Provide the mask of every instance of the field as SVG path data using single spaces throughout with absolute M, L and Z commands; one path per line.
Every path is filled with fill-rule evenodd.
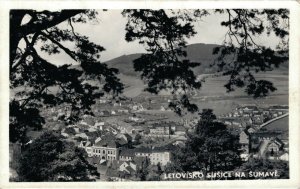
M 255 99 L 247 95 L 242 89 L 238 89 L 230 93 L 226 92 L 226 88 L 224 86 L 225 82 L 229 79 L 224 76 L 215 78 L 208 78 L 200 90 L 194 102 L 198 104 L 200 108 L 209 108 L 214 109 L 215 114 L 223 114 L 240 105 L 245 104 L 254 104 L 263 107 L 270 105 L 268 104 L 273 104 L 288 105 L 288 75 L 280 74 L 282 75 L 270 74 L 261 74 L 256 76 L 259 79 L 265 79 L 271 81 L 277 89 L 276 91 L 272 93 L 268 96 L 264 98 L 259 98 Z
M 275 121 L 269 124 L 264 127 L 263 128 L 267 130 L 276 130 L 284 132 L 288 132 L 289 128 L 288 125 L 289 127 L 289 117 L 287 116 L 283 118 Z
M 254 104 L 263 107 L 268 106 L 271 104 L 288 105 L 288 90 L 289 92 L 288 83 L 288 75 L 282 73 L 270 72 L 272 73 L 260 74 L 256 75 L 257 79 L 263 79 L 271 81 L 277 89 L 276 91 L 272 93 L 268 96 L 264 98 L 259 98 L 255 99 L 249 96 L 243 91 L 245 89 L 236 89 L 235 91 L 228 93 L 224 85 L 228 79 L 228 78 L 224 76 L 214 77 L 208 77 L 202 86 L 195 96 L 191 99 L 193 103 L 196 103 L 200 109 L 209 108 L 214 110 L 215 114 L 219 115 L 222 114 L 227 113 L 236 107 L 240 105 L 247 104 Z M 166 104 L 167 102 L 163 99 L 167 99 L 170 97 L 168 93 L 162 93 L 161 95 L 155 96 L 143 91 L 145 86 L 142 81 L 136 78 L 128 76 L 122 75 L 121 80 L 126 83 L 129 87 L 125 89 L 124 95 L 132 98 L 137 97 L 157 99 L 162 103 Z

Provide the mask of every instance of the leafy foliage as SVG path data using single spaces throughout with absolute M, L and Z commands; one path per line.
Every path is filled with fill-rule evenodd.
M 186 40 L 193 37 L 196 33 L 194 24 L 209 14 L 227 14 L 229 19 L 222 22 L 221 26 L 229 28 L 223 44 L 224 45 L 215 49 L 214 53 L 220 55 L 213 65 L 217 65 L 222 73 L 229 76 L 229 80 L 225 86 L 229 91 L 233 91 L 236 87 L 244 87 L 246 93 L 256 98 L 265 96 L 277 89 L 269 80 L 256 80 L 255 73 L 270 70 L 287 61 L 288 43 L 289 12 L 285 9 L 244 9 L 206 10 L 197 9 L 191 10 L 142 10 L 125 10 L 121 13 L 128 19 L 125 39 L 129 42 L 137 40 L 144 45 L 147 53 L 134 61 L 134 67 L 148 85 L 146 90 L 155 94 L 165 90 L 173 94 L 169 107 L 181 116 L 188 112 L 198 112 L 198 107 L 190 100 L 190 96 L 197 90 L 201 89 L 201 83 L 193 72 L 193 68 L 199 66 L 200 62 L 192 62 L 186 58 Z M 100 53 L 105 50 L 102 46 L 91 41 L 88 37 L 76 32 L 74 28 L 74 23 L 85 23 L 95 21 L 97 16 L 97 11 L 93 10 L 79 10 L 44 11 L 28 10 L 10 10 L 10 85 L 11 89 L 25 88 L 26 90 L 17 92 L 10 107 L 19 107 L 29 109 L 36 109 L 38 115 L 39 107 L 50 107 L 66 103 L 72 106 L 72 113 L 68 121 L 75 122 L 79 120 L 82 114 L 93 114 L 91 107 L 95 100 L 107 93 L 116 98 L 123 91 L 124 87 L 117 76 L 118 70 L 99 62 Z M 40 50 L 50 55 L 64 53 L 80 65 L 80 69 L 75 69 L 66 63 L 61 66 L 56 66 L 39 55 Z M 256 43 L 255 38 L 264 34 L 277 36 L 280 40 L 276 50 Z M 11 131 L 16 132 L 15 136 L 25 136 L 22 129 Z M 19 119 L 12 114 L 11 118 L 15 122 L 9 126 L 14 127 Z M 22 23 L 25 16 L 31 17 L 27 23 Z M 30 127 L 27 123 L 23 122 L 19 128 Z M 60 23 L 64 23 L 67 27 L 61 27 Z M 24 47 L 19 46 L 21 42 L 25 43 Z M 96 84 L 89 80 L 98 80 Z M 16 141 L 16 138 L 11 138 L 11 141 Z M 18 141 L 25 141 L 24 137 Z M 36 123 L 42 123 L 38 119 Z
M 14 96 L 15 100 L 11 102 L 11 108 L 18 108 L 12 111 L 10 116 L 13 121 L 10 125 L 11 141 L 25 141 L 25 135 L 26 127 L 36 126 L 41 129 L 41 125 L 33 124 L 30 122 L 18 122 L 25 118 L 19 118 L 16 116 L 25 116 L 14 112 L 28 109 L 35 114 L 39 116 L 39 109 L 42 107 L 50 107 L 62 104 L 67 104 L 71 105 L 72 113 L 68 120 L 70 122 L 75 122 L 79 120 L 82 114 L 87 114 L 94 115 L 90 107 L 97 101 L 95 100 L 107 93 L 115 97 L 123 91 L 123 85 L 116 76 L 118 69 L 108 68 L 106 64 L 100 63 L 100 53 L 105 49 L 101 46 L 90 41 L 88 37 L 75 32 L 72 24 L 77 22 L 84 23 L 88 21 L 96 19 L 97 12 L 93 10 L 64 10 L 56 12 L 28 10 L 11 10 L 10 14 L 11 28 L 10 44 L 11 48 L 10 55 L 10 85 L 11 89 L 25 88 L 27 90 L 17 92 Z M 75 61 L 81 65 L 81 69 L 76 69 L 67 64 L 58 67 L 40 56 L 38 48 L 50 55 L 63 52 L 69 56 Z M 32 114 L 31 119 L 39 119 L 33 122 L 42 124 L 41 118 Z M 67 22 L 69 27 L 68 29 L 56 26 L 63 22 Z M 32 18 L 26 23 L 22 25 L 22 20 L 28 15 Z M 23 48 L 18 46 L 21 40 L 27 45 Z M 73 48 L 63 46 L 67 43 L 73 43 Z M 98 80 L 98 84 L 93 84 L 88 80 Z
M 214 171 L 229 171 L 233 169 L 241 164 L 241 160 L 239 156 L 239 140 L 238 136 L 233 135 L 226 129 L 226 125 L 222 123 L 216 121 L 216 117 L 210 109 L 204 109 L 201 114 L 200 113 L 201 118 L 195 129 L 195 133 L 189 133 L 188 139 L 184 147 L 178 149 L 174 154 L 174 162 L 166 168 L 168 172 L 176 170 L 179 171 L 204 171 L 204 173 Z
M 20 181 L 88 181 L 93 181 L 100 176 L 98 172 L 97 173 L 97 168 L 89 164 L 85 159 L 87 155 L 85 151 L 76 147 L 73 143 L 70 143 L 63 140 L 62 137 L 55 133 L 46 132 L 38 138 L 26 148 L 22 155 L 20 162 L 19 174 L 20 176 Z
M 228 15 L 228 20 L 221 23 L 221 25 L 228 28 L 228 31 L 222 47 L 218 47 L 214 49 L 214 54 L 220 54 L 214 64 L 217 65 L 224 74 L 229 76 L 229 80 L 225 86 L 228 91 L 233 91 L 237 87 L 245 87 L 245 92 L 255 98 L 267 96 L 271 92 L 275 91 L 276 89 L 271 82 L 264 80 L 257 80 L 254 75 L 257 72 L 272 70 L 288 60 L 288 43 L 289 11 L 286 9 L 280 9 L 276 10 L 272 9 L 265 9 L 261 10 L 253 9 L 235 9 L 231 10 L 228 9 L 224 10 L 217 10 L 214 12 Z M 255 42 L 255 38 L 264 34 L 268 36 L 272 34 L 278 37 L 279 42 L 275 50 Z
M 10 122 L 9 135 L 10 141 L 15 142 L 21 140 L 20 142 L 25 143 L 28 141 L 26 134 L 28 127 L 31 127 L 35 129 L 40 129 L 43 123 L 45 123 L 45 122 L 44 118 L 40 115 L 38 110 L 34 108 L 21 107 L 16 101 L 12 101 L 10 104 Z
M 265 9 L 261 10 L 253 9 L 232 9 L 208 11 L 199 9 L 193 10 L 145 10 L 124 10 L 122 14 L 128 18 L 128 22 L 126 25 L 126 40 L 130 42 L 136 40 L 143 44 L 148 53 L 143 55 L 134 61 L 134 69 L 141 72 L 141 77 L 148 83 L 147 91 L 156 94 L 162 90 L 168 90 L 175 96 L 170 106 L 173 110 L 181 116 L 184 109 L 190 112 L 198 112 L 198 107 L 194 104 L 190 103 L 188 99 L 192 91 L 200 89 L 201 83 L 193 73 L 192 69 L 200 64 L 185 59 L 186 55 L 186 39 L 190 38 L 196 34 L 193 24 L 198 22 L 201 18 L 211 14 L 228 14 L 228 20 L 221 22 L 221 26 L 227 27 L 228 31 L 224 41 L 223 46 L 215 48 L 214 54 L 218 54 L 218 57 L 212 66 L 217 66 L 222 73 L 229 76 L 229 80 L 225 85 L 228 92 L 232 91 L 237 87 L 244 87 L 247 94 L 253 96 L 254 98 L 263 97 L 276 90 L 272 83 L 268 81 L 255 79 L 254 73 L 271 70 L 288 60 L 287 54 L 288 48 L 288 29 L 289 11 L 285 9 Z M 268 35 L 275 34 L 280 40 L 276 50 L 256 43 L 255 38 L 264 34 Z
M 199 65 L 199 63 L 191 62 L 185 58 L 187 55 L 185 50 L 186 44 L 185 38 L 191 38 L 195 33 L 193 27 L 189 21 L 175 14 L 168 15 L 165 10 L 124 10 L 123 15 L 128 17 L 128 22 L 126 25 L 126 40 L 129 41 L 139 40 L 139 43 L 144 44 L 145 48 L 148 53 L 133 61 L 135 70 L 141 72 L 141 77 L 147 81 L 148 87 L 145 89 L 149 92 L 156 94 L 163 90 L 169 91 L 173 94 L 178 96 L 178 100 L 174 100 L 170 107 L 180 114 L 180 111 L 175 110 L 181 105 L 186 108 L 194 105 L 185 100 L 183 100 L 191 90 L 201 88 L 201 82 L 199 82 L 191 69 Z M 195 111 L 198 109 L 190 108 L 191 111 Z
M 148 168 L 150 164 L 149 160 L 150 161 L 148 158 L 145 158 L 142 162 L 141 166 L 138 170 L 137 173 L 137 177 L 140 178 L 141 181 L 146 181 L 147 176 L 149 173 Z

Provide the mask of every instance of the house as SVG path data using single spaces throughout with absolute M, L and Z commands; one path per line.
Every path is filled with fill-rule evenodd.
M 123 134 L 127 133 L 128 135 L 128 133 L 131 134 L 133 130 L 134 129 L 132 125 L 124 123 L 120 123 L 123 125 L 116 125 L 116 128 L 121 131 L 119 132 Z
M 241 153 L 240 156 L 242 161 L 248 161 L 250 155 L 247 153 Z
M 101 104 L 103 104 L 107 102 L 107 100 L 105 99 L 100 99 L 99 102 Z
M 132 142 L 132 138 L 129 134 L 125 133 L 119 133 L 115 136 L 117 139 L 121 139 L 121 138 L 125 140 L 127 143 L 131 143 Z
M 247 130 L 243 130 L 239 135 L 239 142 L 241 146 L 241 148 L 245 153 L 249 153 L 250 145 L 250 134 Z
M 248 130 L 247 129 L 248 133 L 250 133 L 250 134 L 255 132 L 257 131 L 253 128 L 251 126 Z
M 92 143 L 91 142 L 87 140 L 88 141 L 80 141 L 80 143 L 78 147 L 81 148 L 85 149 L 85 150 L 90 158 L 91 157 L 93 156 L 93 152 Z
M 118 109 L 117 111 L 120 113 L 129 113 L 129 110 L 127 109 Z
M 126 172 L 126 173 L 131 175 L 136 173 L 137 167 L 137 165 L 133 162 L 131 161 L 129 162 L 126 161 L 122 163 L 119 167 L 119 171 Z
M 96 143 L 102 140 L 102 138 L 101 137 L 97 137 L 95 140 L 95 144 Z
M 175 129 L 175 133 L 174 134 L 178 136 L 183 135 L 187 134 L 186 133 L 186 128 L 182 126 L 176 126 Z
M 136 122 L 140 122 L 145 120 L 141 118 L 134 115 L 134 116 L 129 117 L 129 120 Z
M 272 138 L 274 139 L 267 140 L 263 140 L 260 145 L 258 151 L 259 156 L 261 157 L 265 157 L 269 158 L 270 157 L 272 159 L 277 158 L 280 153 L 283 149 L 283 145 L 285 145 L 277 138 Z
M 268 145 L 267 148 L 267 150 L 271 156 L 278 155 L 279 151 L 281 151 L 282 150 L 284 145 L 282 141 L 280 139 L 276 138 L 272 140 L 271 140 Z
M 250 106 L 252 105 L 248 106 L 244 106 L 242 109 L 244 114 L 245 113 L 253 113 L 253 111 L 258 111 L 258 108 L 255 106 Z
M 289 161 L 289 153 L 287 152 L 285 152 L 279 156 L 279 159 L 285 161 Z
M 134 159 L 135 155 L 135 149 L 121 149 L 119 153 L 119 160 L 122 161 L 132 161 Z
M 251 117 L 251 114 L 247 113 L 244 113 L 243 116 L 244 117 L 246 118 Z
M 166 165 L 170 162 L 171 162 L 171 154 L 169 149 L 162 147 L 158 147 L 154 148 L 136 148 L 135 151 L 135 156 L 140 157 L 145 157 L 149 158 L 150 162 L 153 165 L 157 165 L 159 162 L 161 166 L 165 166 Z
M 152 165 L 157 165 L 158 163 L 162 166 L 166 166 L 167 164 L 171 162 L 171 154 L 169 150 L 162 148 L 154 148 L 151 153 L 149 158 Z
M 267 109 L 266 109 L 262 111 L 263 115 L 268 116 L 270 115 L 270 111 Z
M 136 104 L 131 107 L 133 111 L 143 111 L 144 109 L 143 105 L 141 104 Z
M 105 124 L 106 123 L 102 121 L 98 122 L 98 120 L 94 125 L 94 127 L 100 130 L 103 130 L 103 128 Z
M 163 124 L 162 125 L 158 124 L 154 124 L 152 127 L 151 129 L 150 127 L 150 134 L 153 135 L 167 135 L 171 134 L 170 131 L 171 130 L 170 126 Z
M 113 161 L 111 160 L 116 160 L 118 159 L 119 151 L 120 144 L 118 144 L 115 140 L 115 138 L 107 136 L 106 137 L 104 136 L 100 141 L 96 143 L 92 146 L 93 150 L 92 155 L 95 156 L 101 157 L 102 160 Z
M 74 136 L 76 138 L 87 139 L 88 141 L 89 138 L 86 133 L 79 133 Z
M 259 141 L 266 140 L 270 140 L 276 137 L 282 133 L 279 131 L 262 131 L 262 130 L 251 134 L 251 138 L 254 139 L 258 139 Z
M 239 111 L 238 110 L 234 110 L 232 114 L 232 117 L 239 117 L 240 115 Z

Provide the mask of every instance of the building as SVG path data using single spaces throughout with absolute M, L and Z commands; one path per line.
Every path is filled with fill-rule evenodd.
M 289 153 L 287 152 L 285 152 L 279 156 L 279 159 L 285 161 L 289 161 Z
M 154 124 L 150 129 L 150 135 L 170 135 L 171 133 L 171 127 L 169 125 L 163 124 Z
M 274 138 L 276 139 L 271 140 L 268 145 L 267 147 L 267 151 L 268 151 L 270 155 L 278 155 L 278 153 L 282 150 L 284 145 L 282 141 L 281 142 L 278 138 Z
M 154 165 L 161 164 L 159 165 L 163 166 L 167 165 L 170 161 L 171 163 L 171 154 L 169 149 L 162 147 L 159 147 L 155 148 L 136 148 L 135 151 L 135 156 L 140 157 L 145 157 L 149 158 L 151 164 Z
M 104 128 L 105 122 L 101 121 L 99 122 L 97 121 L 94 125 L 94 127 L 100 130 L 103 130 Z
M 103 160 L 109 160 L 107 161 L 117 160 L 119 153 L 119 144 L 113 140 L 102 139 L 102 140 L 96 143 L 92 146 L 93 152 L 92 151 L 92 156 L 97 156 L 101 158 Z
M 152 165 L 155 165 L 160 164 L 161 166 L 165 166 L 171 161 L 170 158 L 170 152 L 165 150 L 153 150 L 153 151 L 150 155 L 150 161 Z
M 283 150 L 283 148 L 284 144 L 277 138 L 272 138 L 274 139 L 267 140 L 263 140 L 260 145 L 258 151 L 259 156 L 263 158 L 269 158 L 269 157 L 273 159 L 275 158 L 275 159 L 280 155 Z
M 93 152 L 92 143 L 89 141 L 81 141 L 78 147 L 83 148 L 84 148 L 90 158 L 91 157 L 93 156 Z
M 242 151 L 245 153 L 249 153 L 250 145 L 250 133 L 246 130 L 244 130 L 240 133 L 239 138 L 239 142 L 241 146 Z
M 122 161 L 132 161 L 134 159 L 135 155 L 135 149 L 121 149 L 119 155 L 119 160 Z

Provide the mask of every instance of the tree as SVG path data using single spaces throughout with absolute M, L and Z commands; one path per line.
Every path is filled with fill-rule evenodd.
M 138 171 L 137 175 L 138 179 L 139 177 L 141 181 L 146 181 L 146 178 L 149 173 L 148 168 L 150 164 L 149 159 L 146 157 L 142 162 L 141 166 Z
M 101 51 L 106 50 L 101 46 L 90 41 L 87 37 L 79 34 L 74 31 L 73 23 L 85 23 L 96 18 L 97 12 L 93 10 L 65 10 L 54 12 L 46 11 L 24 10 L 10 10 L 10 89 L 16 89 L 21 88 L 26 90 L 17 90 L 10 102 L 10 142 L 26 142 L 26 132 L 29 126 L 39 130 L 44 122 L 44 118 L 40 116 L 40 109 L 55 106 L 62 104 L 70 104 L 72 113 L 67 121 L 74 122 L 79 120 L 82 114 L 88 114 L 93 115 L 91 105 L 95 104 L 96 99 L 101 97 L 104 93 L 108 93 L 115 97 L 123 90 L 123 85 L 116 76 L 118 69 L 108 68 L 106 64 L 100 63 L 99 59 Z M 76 69 L 67 64 L 61 66 L 57 66 L 46 60 L 39 54 L 42 50 L 50 55 L 63 52 L 75 61 L 80 64 L 80 69 Z M 57 26 L 63 22 L 67 22 L 69 28 L 62 28 Z M 30 16 L 30 20 L 24 24 L 22 22 L 26 16 Z M 73 47 L 67 47 L 63 45 L 69 42 L 73 44 Z M 93 84 L 88 80 L 97 80 L 98 84 Z M 25 47 L 19 44 L 23 41 L 25 42 Z M 31 120 L 27 119 L 31 116 Z
M 201 114 L 200 113 L 201 118 L 195 129 L 195 133 L 189 133 L 187 141 L 184 147 L 180 148 L 174 155 L 172 165 L 167 166 L 167 170 L 172 171 L 176 170 L 179 171 L 203 171 L 204 173 L 208 172 L 217 171 L 229 171 L 234 169 L 241 164 L 241 160 L 239 154 L 239 138 L 229 132 L 224 124 L 217 121 L 215 116 L 210 109 L 204 109 Z
M 245 92 L 255 98 L 259 97 L 263 97 L 276 90 L 272 82 L 265 80 L 257 80 L 253 74 L 263 71 L 272 70 L 288 60 L 289 11 L 286 9 L 280 9 L 276 10 L 272 9 L 265 9 L 261 10 L 253 9 L 227 9 L 225 10 L 217 10 L 214 12 L 228 15 L 228 20 L 221 22 L 222 26 L 228 27 L 227 38 L 225 38 L 222 47 L 218 47 L 214 49 L 214 54 L 219 54 L 218 60 L 215 63 L 220 69 L 224 71 L 223 74 L 229 76 L 229 80 L 225 86 L 228 91 L 232 91 L 237 87 L 245 87 Z M 280 39 L 280 41 L 275 49 L 259 44 L 255 40 L 256 37 L 265 33 L 269 35 L 272 33 Z
M 193 24 L 209 14 L 227 14 L 228 20 L 222 21 L 220 25 L 228 28 L 224 41 L 221 47 L 216 47 L 213 53 L 219 56 L 210 66 L 217 66 L 222 74 L 229 76 L 229 80 L 225 86 L 229 92 L 234 90 L 237 87 L 244 87 L 246 93 L 256 98 L 263 97 L 276 90 L 272 83 L 266 80 L 257 80 L 253 74 L 262 71 L 271 70 L 288 60 L 288 43 L 289 11 L 286 9 L 264 9 L 260 10 L 254 9 L 226 9 L 209 11 L 196 9 L 197 10 L 124 10 L 122 14 L 128 18 L 128 22 L 126 26 L 126 40 L 130 42 L 136 40 L 143 44 L 148 53 L 143 55 L 134 61 L 134 69 L 141 72 L 141 77 L 147 82 L 148 86 L 146 90 L 155 94 L 162 90 L 169 90 L 175 97 L 169 105 L 175 112 L 181 115 L 184 108 L 190 112 L 194 112 L 198 111 L 198 107 L 189 100 L 190 94 L 201 87 L 201 81 L 197 81 L 192 69 L 200 64 L 186 59 L 186 39 L 193 37 L 196 33 Z M 266 35 L 275 34 L 280 40 L 276 50 L 257 43 L 254 38 L 265 33 Z
M 222 46 L 215 49 L 214 53 L 218 54 L 219 58 L 211 65 L 217 65 L 222 73 L 229 76 L 229 81 L 225 86 L 230 92 L 237 87 L 244 87 L 246 92 L 254 97 L 259 97 L 267 95 L 276 89 L 271 82 L 264 80 L 257 80 L 254 75 L 255 72 L 270 70 L 278 66 L 287 60 L 288 42 L 288 29 L 289 13 L 287 9 L 275 9 L 262 10 L 250 9 L 200 10 L 124 10 L 122 14 L 128 19 L 126 26 L 126 40 L 130 42 L 137 40 L 145 46 L 147 53 L 134 61 L 134 69 L 141 72 L 141 76 L 148 85 L 146 90 L 155 94 L 162 90 L 168 90 L 175 96 L 169 105 L 177 114 L 182 115 L 184 110 L 191 112 L 198 112 L 198 107 L 189 100 L 193 91 L 201 89 L 201 84 L 192 70 L 201 63 L 189 61 L 186 57 L 186 38 L 192 38 L 196 33 L 194 24 L 209 14 L 228 14 L 228 20 L 223 21 L 221 25 L 228 28 L 227 36 Z M 74 23 L 84 23 L 97 19 L 97 10 L 64 10 L 58 11 L 10 10 L 10 89 L 26 88 L 26 90 L 17 91 L 10 102 L 10 142 L 26 142 L 26 132 L 28 127 L 40 128 L 44 121 L 39 109 L 65 104 L 70 104 L 72 113 L 68 120 L 70 122 L 77 122 L 83 113 L 93 115 L 91 107 L 97 99 L 107 93 L 116 98 L 123 91 L 124 87 L 117 76 L 118 70 L 99 62 L 100 53 L 105 50 L 101 45 L 91 42 L 88 37 L 75 32 Z M 43 58 L 40 54 L 41 51 L 51 54 L 64 53 L 80 65 L 78 70 L 65 63 L 63 66 L 57 66 Z M 254 37 L 264 33 L 273 34 L 281 39 L 276 50 L 255 43 Z M 22 22 L 26 16 L 31 17 L 27 23 Z M 67 24 L 65 28 L 58 26 L 63 23 Z M 24 118 L 29 116 L 33 119 L 29 121 Z M 97 80 L 96 84 L 89 80 Z M 24 46 L 20 45 L 24 41 Z
M 61 136 L 56 133 L 50 132 L 46 132 L 31 143 L 25 150 L 22 154 L 20 162 L 20 167 L 18 171 L 20 177 L 20 181 L 64 181 L 93 181 L 100 176 L 98 172 L 97 173 L 97 168 L 89 164 L 86 160 L 87 155 L 85 151 L 76 147 L 73 143 L 67 142 L 63 140 Z

